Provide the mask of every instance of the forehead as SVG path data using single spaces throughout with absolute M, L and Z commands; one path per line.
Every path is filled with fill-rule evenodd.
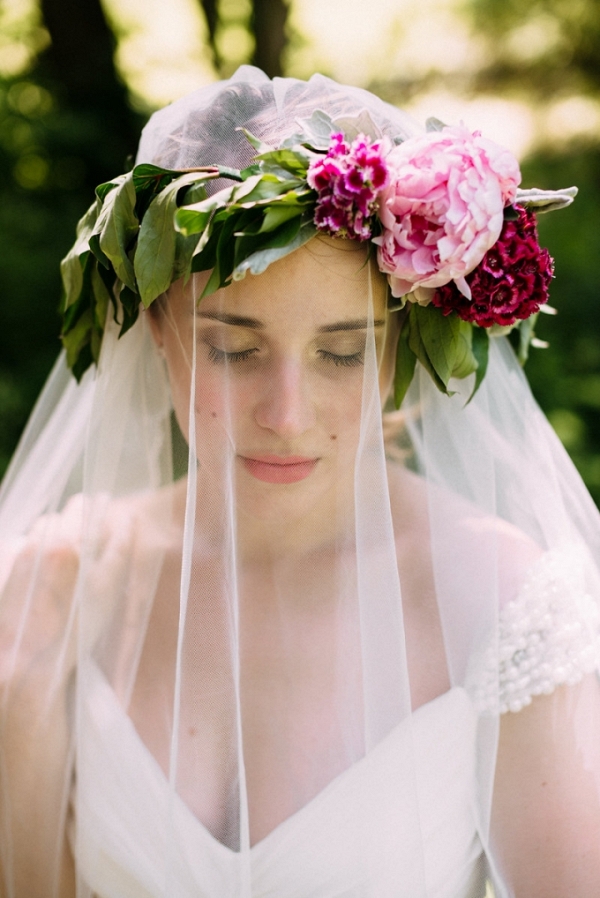
M 387 304 L 387 282 L 368 255 L 366 245 L 342 239 L 316 237 L 304 246 L 272 264 L 261 275 L 250 275 L 201 300 L 199 310 L 206 314 L 219 311 L 264 320 L 265 324 L 286 322 L 290 324 L 323 325 L 330 321 L 368 316 L 370 296 L 373 304 L 373 314 L 380 318 L 385 312 Z M 177 306 L 189 302 L 193 295 L 199 296 L 208 278 L 208 273 L 194 276 L 194 283 L 184 287 L 180 281 L 169 290 L 169 300 Z

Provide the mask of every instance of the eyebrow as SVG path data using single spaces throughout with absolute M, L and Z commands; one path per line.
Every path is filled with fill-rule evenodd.
M 258 330 L 263 330 L 266 326 L 260 321 L 253 318 L 218 311 L 216 312 L 200 312 L 199 317 L 217 321 L 234 326 L 250 328 Z M 342 331 L 350 331 L 367 329 L 369 326 L 369 319 L 353 319 L 351 320 L 344 320 L 324 325 L 317 330 L 321 333 L 330 333 Z M 384 326 L 385 320 L 375 319 L 371 325 L 376 328 Z
M 231 314 L 224 312 L 205 312 L 199 311 L 199 317 L 218 321 L 227 324 L 242 327 L 257 329 L 264 329 L 265 325 L 257 319 Z
M 347 320 L 325 325 L 319 328 L 318 331 L 322 333 L 328 333 L 340 331 L 348 331 L 368 329 L 370 323 L 368 319 L 357 319 L 353 320 Z M 372 323 L 373 328 L 381 327 L 385 325 L 385 320 L 375 319 Z

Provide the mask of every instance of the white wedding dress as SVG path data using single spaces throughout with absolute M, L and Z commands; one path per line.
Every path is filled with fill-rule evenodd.
M 479 713 L 494 710 L 491 696 L 497 661 L 489 652 L 500 651 L 500 710 L 517 709 L 562 682 L 575 682 L 600 662 L 599 614 L 595 602 L 585 593 L 576 558 L 568 552 L 549 552 L 532 568 L 518 598 L 500 613 L 500 647 L 486 646 L 471 675 L 469 690 L 456 687 L 421 707 L 358 762 L 334 779 L 322 792 L 250 849 L 250 859 L 219 842 L 171 790 L 163 771 L 138 734 L 101 671 L 92 664 L 86 672 L 87 699 L 83 704 L 77 763 L 76 833 L 73 837 L 79 872 L 94 895 L 104 898 L 237 898 L 242 864 L 250 873 L 252 898 L 413 898 L 420 893 L 424 875 L 428 898 L 484 898 L 486 870 L 476 819 L 476 731 Z M 413 771 L 416 758 L 420 829 L 405 811 L 414 794 Z
M 480 898 L 485 891 L 481 850 L 473 815 L 476 714 L 465 690 L 455 688 L 416 711 L 411 729 L 401 724 L 367 756 L 340 775 L 313 800 L 251 848 L 252 896 L 259 898 L 413 898 L 425 864 L 428 895 L 439 898 Z M 78 789 L 77 851 L 79 867 L 87 883 L 100 898 L 160 898 L 165 892 L 165 857 L 169 855 L 166 823 L 174 814 L 178 853 L 170 871 L 168 894 L 182 898 L 235 898 L 239 876 L 240 855 L 218 842 L 178 798 L 174 808 L 169 808 L 169 788 L 165 775 L 136 732 L 101 673 L 96 668 L 83 728 L 85 735 L 78 761 Z M 413 749 L 419 761 L 419 794 L 423 797 L 420 833 L 405 825 L 402 807 L 414 784 L 404 782 L 403 771 L 410 770 Z

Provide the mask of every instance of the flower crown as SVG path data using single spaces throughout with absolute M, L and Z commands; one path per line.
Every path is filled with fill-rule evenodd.
M 547 211 L 571 204 L 577 188 L 559 191 L 519 190 L 520 172 L 516 159 L 505 149 L 463 126 L 449 127 L 431 119 L 424 134 L 395 143 L 379 135 L 368 115 L 337 123 L 319 110 L 297 132 L 275 149 L 244 132 L 256 151 L 254 162 L 242 171 L 215 165 L 181 172 L 144 163 L 96 189 L 96 200 L 78 224 L 76 243 L 61 264 L 64 288 L 62 339 L 69 365 L 78 379 L 98 357 L 109 306 L 123 333 L 136 321 L 140 304 L 147 308 L 178 279 L 199 271 L 211 271 L 203 297 L 250 273 L 259 275 L 273 262 L 300 247 L 319 232 L 370 243 L 380 270 L 388 276 L 395 309 L 409 304 L 398 348 L 394 398 L 399 406 L 420 360 L 440 390 L 447 392 L 449 380 L 475 374 L 475 391 L 485 375 L 490 335 L 520 328 L 520 359 L 525 361 L 536 316 L 546 302 L 554 265 L 547 251 L 539 247 L 533 209 Z M 232 183 L 208 196 L 207 183 L 224 178 Z

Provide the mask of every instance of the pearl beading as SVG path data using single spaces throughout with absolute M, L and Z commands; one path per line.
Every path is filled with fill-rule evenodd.
M 596 601 L 585 589 L 583 556 L 577 549 L 567 550 L 550 550 L 532 567 L 516 599 L 507 603 L 500 611 L 497 638 L 490 641 L 471 669 L 467 679 L 467 686 L 477 710 L 486 713 L 516 712 L 531 703 L 533 696 L 552 693 L 561 684 L 574 685 L 582 680 L 584 676 L 600 668 L 600 610 Z

